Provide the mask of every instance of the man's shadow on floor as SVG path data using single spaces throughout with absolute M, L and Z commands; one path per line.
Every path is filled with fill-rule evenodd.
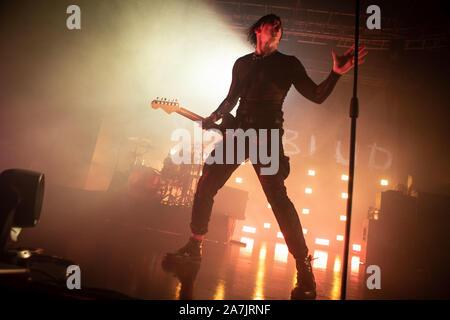
M 194 299 L 194 285 L 199 269 L 200 269 L 201 261 L 194 261 L 185 259 L 181 257 L 177 257 L 166 255 L 163 259 L 162 263 L 162 267 L 164 271 L 174 274 L 177 277 L 181 284 L 181 287 L 179 295 L 179 300 L 190 300 Z

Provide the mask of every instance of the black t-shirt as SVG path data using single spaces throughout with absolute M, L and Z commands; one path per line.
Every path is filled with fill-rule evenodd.
M 240 97 L 241 99 L 238 110 L 250 106 L 253 113 L 269 113 L 279 111 L 286 96 L 288 91 L 292 85 L 306 98 L 316 103 L 322 103 L 329 95 L 332 91 L 340 75 L 332 71 L 326 79 L 318 85 L 313 82 L 307 74 L 305 69 L 301 63 L 296 57 L 283 54 L 276 50 L 271 54 L 264 57 L 259 57 L 252 53 L 239 58 L 234 65 L 232 75 L 232 82 L 227 96 L 215 112 L 220 117 L 233 109 Z

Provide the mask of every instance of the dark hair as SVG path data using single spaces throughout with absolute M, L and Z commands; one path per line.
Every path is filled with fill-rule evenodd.
M 255 32 L 254 31 L 263 24 L 269 23 L 272 24 L 276 21 L 280 22 L 280 26 L 282 31 L 283 31 L 281 24 L 281 18 L 278 16 L 274 14 L 269 14 L 262 17 L 249 28 L 247 33 L 248 39 L 248 40 L 252 45 L 256 46 L 257 41 Z

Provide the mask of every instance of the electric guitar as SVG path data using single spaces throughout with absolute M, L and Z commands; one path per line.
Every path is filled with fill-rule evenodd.
M 166 113 L 170 114 L 175 112 L 193 121 L 204 121 L 205 118 L 180 106 L 177 100 L 169 100 L 162 98 L 158 97 L 150 103 L 153 109 L 157 109 L 159 108 L 163 109 Z M 218 129 L 222 132 L 225 132 L 225 130 L 231 128 L 235 128 L 236 120 L 234 116 L 228 113 L 223 116 L 221 124 L 213 124 L 212 128 Z

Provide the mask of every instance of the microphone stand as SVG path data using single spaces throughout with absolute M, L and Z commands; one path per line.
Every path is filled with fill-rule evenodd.
M 351 120 L 350 154 L 349 161 L 349 169 L 348 192 L 346 216 L 346 224 L 344 240 L 345 242 L 343 260 L 343 264 L 341 286 L 341 300 L 346 300 L 346 295 L 348 266 L 349 246 L 351 222 L 353 191 L 354 172 L 355 160 L 356 134 L 356 122 L 359 112 L 359 108 L 357 94 L 358 57 L 359 49 L 358 43 L 359 39 L 359 17 L 360 5 L 359 0 L 355 0 L 355 39 L 354 72 L 354 77 L 353 96 L 351 100 L 349 113 Z

